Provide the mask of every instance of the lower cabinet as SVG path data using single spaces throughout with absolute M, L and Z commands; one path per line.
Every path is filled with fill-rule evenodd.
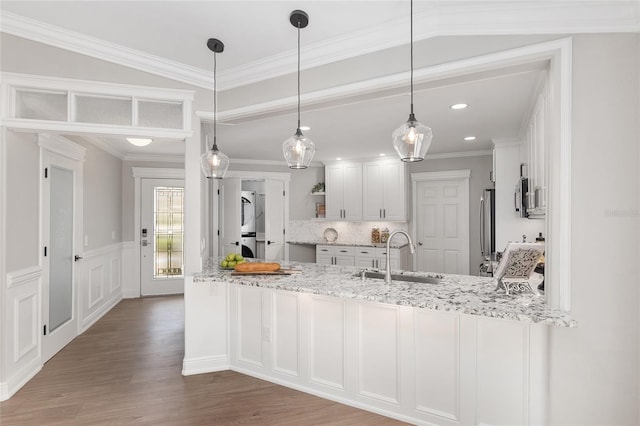
M 229 318 L 230 366 L 234 370 L 415 424 L 459 425 L 464 424 L 544 424 L 546 420 L 547 356 L 548 326 L 402 306 L 229 284 Z
M 371 268 L 386 269 L 386 248 L 358 246 L 348 246 L 316 245 L 316 263 L 347 266 L 353 266 L 365 268 Z M 403 270 L 407 268 L 406 255 L 406 248 L 391 248 L 390 252 L 391 270 Z
M 355 266 L 354 247 L 352 246 L 340 246 L 318 245 L 316 248 L 316 263 L 323 264 L 347 266 Z

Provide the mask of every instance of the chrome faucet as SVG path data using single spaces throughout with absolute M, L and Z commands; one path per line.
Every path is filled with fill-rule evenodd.
M 390 243 L 393 237 L 397 234 L 401 234 L 405 235 L 409 243 L 409 249 L 411 254 L 415 254 L 415 249 L 414 245 L 410 236 L 406 231 L 402 230 L 397 230 L 392 232 L 391 232 L 386 242 L 386 260 L 385 283 L 391 283 L 390 257 Z

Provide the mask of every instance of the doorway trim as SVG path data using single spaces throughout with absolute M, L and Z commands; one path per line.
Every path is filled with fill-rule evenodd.
M 290 187 L 291 173 L 281 172 L 243 171 L 228 170 L 225 176 L 231 178 L 231 177 L 249 180 L 271 179 L 283 181 L 285 194 L 284 199 L 284 226 L 285 230 L 284 249 L 284 259 L 289 261 L 289 245 L 286 240 L 287 240 L 289 233 Z M 214 205 L 218 197 L 214 196 L 219 188 L 217 179 L 211 186 L 210 199 L 208 203 L 210 211 L 209 217 L 211 218 L 206 224 L 209 228 L 208 234 L 210 247 L 208 256 L 217 257 L 219 256 L 218 244 L 213 244 L 214 239 L 217 238 L 217 231 L 219 227 L 219 217 L 217 205 Z M 200 247 L 204 247 L 204 242 Z
M 138 281 L 136 286 L 137 290 L 137 294 L 127 294 L 126 297 L 141 297 L 141 269 L 140 265 L 141 259 L 140 250 L 141 240 L 140 236 L 141 232 L 141 221 L 140 216 L 142 207 L 141 198 L 142 193 L 141 184 L 141 179 L 145 178 L 164 179 L 185 179 L 185 169 L 175 168 L 160 168 L 138 167 L 132 167 L 132 175 L 134 179 L 134 241 L 135 249 L 133 250 L 134 256 L 133 268 L 134 276 Z
M 469 248 L 470 234 L 469 217 L 470 199 L 469 201 L 471 169 L 461 169 L 459 170 L 454 170 L 431 172 L 417 172 L 411 173 L 412 191 L 412 217 L 410 229 L 414 241 L 417 241 L 417 228 L 415 219 L 417 216 L 417 187 L 419 182 L 431 181 L 454 180 L 463 180 L 463 185 L 465 193 L 464 198 L 466 201 L 466 208 L 463 213 L 463 220 L 467 225 L 467 229 L 464 246 L 466 254 L 465 258 L 468 266 L 470 261 L 470 252 Z M 412 269 L 415 269 L 417 262 L 417 252 L 412 255 Z
M 73 188 L 74 192 L 73 201 L 74 220 L 73 229 L 74 254 L 82 257 L 84 248 L 83 241 L 83 174 L 86 148 L 59 135 L 40 133 L 38 137 L 38 145 L 40 149 L 40 171 L 44 170 L 46 153 L 61 158 L 61 160 L 70 161 L 74 164 Z M 82 297 L 82 287 L 79 282 L 79 268 L 72 261 L 72 301 L 71 312 L 76 322 L 72 340 L 82 332 L 82 323 L 80 317 L 80 309 Z M 45 227 L 44 181 L 40 178 L 39 189 L 40 210 L 39 215 L 39 248 L 44 247 L 45 235 L 50 233 L 50 226 Z M 38 265 L 41 270 L 41 279 L 42 285 L 49 280 L 50 267 L 45 265 L 42 253 L 38 255 Z M 46 363 L 57 351 L 51 354 L 45 354 L 43 336 L 40 341 L 41 361 Z M 42 314 L 44 300 L 43 297 L 44 287 L 40 291 L 41 304 L 40 309 L 41 317 L 39 331 L 44 324 L 48 324 L 48 318 L 44 318 Z

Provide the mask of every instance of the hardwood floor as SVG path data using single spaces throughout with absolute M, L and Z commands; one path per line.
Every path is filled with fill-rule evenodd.
M 8 401 L 0 403 L 0 425 L 122 425 L 137 424 L 160 425 L 225 425 L 234 424 L 287 425 L 394 425 L 400 422 L 237 373 L 229 371 L 183 377 L 181 373 L 184 344 L 184 309 L 182 296 L 163 297 L 123 300 L 85 333 L 77 338 L 49 361 L 38 374 Z

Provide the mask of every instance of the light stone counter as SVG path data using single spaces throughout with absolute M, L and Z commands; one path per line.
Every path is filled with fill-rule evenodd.
M 526 293 L 505 294 L 504 290 L 496 291 L 496 281 L 492 278 L 458 275 L 447 275 L 417 272 L 402 272 L 406 275 L 428 276 L 441 278 L 444 282 L 440 284 L 430 284 L 395 281 L 388 285 L 381 279 L 363 279 L 356 275 L 362 268 L 306 263 L 282 262 L 283 267 L 299 269 L 301 273 L 279 276 L 231 276 L 232 271 L 219 268 L 217 260 L 206 262 L 203 272 L 194 276 L 193 282 L 226 282 L 249 286 L 346 298 L 466 314 L 567 327 L 575 327 L 576 323 L 566 312 L 549 309 L 544 302 L 544 297 Z

